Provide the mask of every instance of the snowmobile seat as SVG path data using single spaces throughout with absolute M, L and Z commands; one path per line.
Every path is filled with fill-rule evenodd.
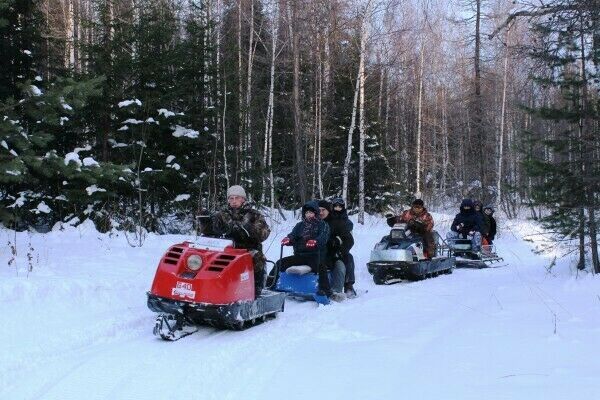
M 306 265 L 295 265 L 297 266 L 292 266 L 286 269 L 285 273 L 286 272 L 289 274 L 300 275 L 304 275 L 310 273 L 312 270 L 310 266 Z

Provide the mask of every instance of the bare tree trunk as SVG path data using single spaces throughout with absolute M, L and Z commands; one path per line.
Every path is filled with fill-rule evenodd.
M 238 174 L 240 173 L 240 169 L 244 172 L 244 166 L 245 154 L 244 149 L 245 145 L 243 133 L 243 126 L 244 122 L 243 113 L 243 101 L 242 68 L 242 4 L 243 0 L 238 0 L 238 27 L 237 31 L 238 57 L 238 130 L 239 148 L 236 154 L 236 176 L 235 181 L 238 182 Z
M 501 200 L 501 185 L 503 161 L 504 152 L 503 152 L 506 112 L 506 103 L 507 83 L 508 61 L 509 56 L 508 47 L 507 47 L 504 60 L 503 82 L 500 127 L 498 146 L 498 163 L 496 187 L 496 204 L 500 204 Z M 510 39 L 510 27 L 507 31 L 507 46 Z
M 358 76 L 359 80 L 359 183 L 358 187 L 359 203 L 358 223 L 364 224 L 365 200 L 364 183 L 365 185 L 365 118 L 365 97 L 364 92 L 366 76 L 365 75 L 365 68 L 366 46 L 368 40 L 369 30 L 370 6 L 372 2 L 368 1 L 365 12 L 363 17 L 361 31 L 361 42 L 360 53 L 359 72 Z
M 379 52 L 378 51 L 377 58 L 377 62 L 380 69 L 379 84 L 378 100 L 377 117 L 378 124 L 381 125 L 382 117 L 383 90 L 384 88 L 384 69 L 381 62 L 381 57 Z
M 222 135 L 223 147 L 222 151 L 223 157 L 223 165 L 227 188 L 230 184 L 228 169 L 227 156 L 227 148 L 226 125 L 227 100 L 227 83 L 224 79 L 223 105 L 222 130 Z
M 384 148 L 387 148 L 389 144 L 388 129 L 389 131 L 390 98 L 390 77 L 386 68 L 386 89 L 385 112 L 385 119 L 383 133 L 384 131 Z
M 422 167 L 421 162 L 421 143 L 423 114 L 422 110 L 423 92 L 424 48 L 424 43 L 421 43 L 420 57 L 419 70 L 419 87 L 418 91 L 417 132 L 417 137 L 416 139 L 417 143 L 416 155 L 417 159 L 416 166 L 416 186 L 415 197 L 420 198 L 422 197 L 421 179 L 421 171 Z
M 357 108 L 359 91 L 360 87 L 360 71 L 362 67 L 359 64 L 359 72 L 357 77 L 354 95 L 352 112 L 351 117 L 350 126 L 348 132 L 347 148 L 347 152 L 342 173 L 343 177 L 342 193 L 342 197 L 345 203 L 348 204 L 348 187 L 349 169 L 351 160 L 352 150 L 353 132 L 355 128 L 356 120 Z M 362 56 L 360 59 L 360 63 L 364 62 Z
M 323 106 L 322 108 L 323 84 L 323 69 L 320 50 L 319 52 L 318 76 L 317 105 L 317 134 L 318 138 L 317 141 L 318 145 L 317 152 L 317 165 L 318 187 L 319 197 L 324 198 L 323 190 L 322 169 L 322 114 Z
M 481 91 L 481 34 L 480 30 L 481 20 L 481 0 L 476 0 L 476 12 L 475 21 L 476 25 L 475 38 L 475 55 L 474 59 L 475 89 L 475 107 L 473 116 L 474 120 L 474 128 L 477 133 L 476 146 L 478 153 L 477 161 L 479 164 L 479 172 L 482 188 L 485 188 L 487 184 L 485 169 L 485 162 L 486 158 L 484 154 L 484 148 L 486 143 L 483 126 L 483 111 Z
M 292 48 L 293 68 L 293 103 L 294 125 L 296 171 L 298 180 L 298 194 L 303 205 L 306 201 L 307 195 L 305 161 L 304 150 L 305 152 L 305 139 L 303 135 L 301 123 L 300 96 L 300 65 L 299 42 L 299 37 L 298 32 L 294 28 L 294 24 L 297 20 L 297 5 L 295 1 L 292 6 L 288 3 L 288 25 L 290 40 Z
M 359 80 L 360 84 L 359 95 L 359 184 L 358 188 L 359 200 L 359 205 L 358 222 L 364 225 L 365 197 L 364 187 L 365 181 L 365 170 L 364 166 L 365 160 L 365 103 L 364 93 L 365 79 L 364 56 L 366 37 L 366 33 L 364 33 L 365 38 L 361 40 L 361 59 L 359 71 Z
M 252 89 L 252 84 L 253 62 L 256 46 L 255 48 L 254 39 L 255 34 L 254 29 L 254 0 L 250 0 L 251 5 L 249 23 L 249 41 L 248 46 L 247 69 L 246 101 L 244 106 L 245 122 L 246 135 L 245 162 L 245 170 L 248 171 L 251 169 L 252 161 L 252 132 L 251 119 L 252 115 L 251 111 Z
M 75 63 L 75 49 L 74 45 L 75 27 L 74 0 L 64 0 L 62 5 L 63 9 L 63 13 L 65 34 L 65 45 L 64 66 L 67 70 L 73 67 Z
M 263 166 L 267 169 L 269 174 L 268 178 L 269 184 L 270 206 L 274 209 L 274 188 L 272 164 L 272 139 L 273 123 L 275 72 L 275 67 L 277 39 L 279 24 L 279 11 L 277 1 L 273 2 L 274 11 L 272 23 L 273 23 L 271 35 L 272 36 L 271 49 L 271 60 L 270 77 L 269 96 L 266 120 L 265 125 L 265 134 L 263 160 Z M 261 202 L 264 203 L 266 199 L 266 191 L 264 173 L 263 174 L 263 187 L 261 199 Z
M 227 92 L 225 87 L 223 93 L 221 93 L 221 33 L 223 17 L 222 0 L 217 0 L 216 5 L 216 22 L 217 26 L 216 31 L 216 90 L 217 94 L 216 98 L 218 114 L 217 115 L 217 135 L 220 128 L 222 130 L 223 152 L 224 175 L 225 177 L 227 187 L 229 187 L 229 177 L 227 164 L 225 123 L 226 101 Z M 221 95 L 223 98 L 223 108 L 221 112 Z
M 446 194 L 446 187 L 448 171 L 449 159 L 449 151 L 448 128 L 447 106 L 446 89 L 442 88 L 442 151 L 442 166 L 441 187 L 442 195 L 445 196 Z

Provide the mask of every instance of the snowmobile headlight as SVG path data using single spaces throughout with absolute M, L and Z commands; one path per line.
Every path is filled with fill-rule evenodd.
M 187 268 L 188 268 L 193 271 L 196 271 L 200 269 L 202 265 L 202 258 L 198 255 L 191 255 L 187 260 Z

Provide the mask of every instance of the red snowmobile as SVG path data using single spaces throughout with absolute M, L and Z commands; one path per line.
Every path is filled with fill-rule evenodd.
M 199 329 L 198 325 L 209 325 L 226 329 L 241 330 L 272 317 L 284 309 L 285 294 L 264 289 L 260 295 L 256 298 L 252 256 L 247 250 L 234 248 L 232 241 L 218 238 L 201 237 L 195 242 L 185 242 L 171 246 L 160 260 L 151 289 L 148 293 L 148 306 L 152 311 L 160 313 L 156 320 L 154 334 L 165 340 L 176 340 L 195 332 Z

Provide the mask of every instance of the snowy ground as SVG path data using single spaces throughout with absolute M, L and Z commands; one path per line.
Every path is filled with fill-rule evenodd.
M 18 255 L 10 267 L 10 246 L 15 240 L 14 233 L 0 229 L 0 241 L 5 242 L 0 255 L 0 300 L 3 322 L 0 326 L 0 399 L 307 399 L 314 398 L 337 399 L 596 399 L 600 390 L 600 278 L 588 275 L 575 277 L 564 259 L 548 271 L 553 255 L 539 256 L 530 251 L 535 244 L 521 240 L 536 227 L 521 221 L 496 242 L 509 267 L 483 270 L 455 270 L 453 274 L 418 282 L 381 287 L 374 285 L 365 267 L 371 247 L 388 230 L 383 219 L 370 218 L 364 227 L 355 225 L 357 288 L 369 291 L 359 298 L 325 307 L 310 303 L 286 302 L 286 311 L 275 320 L 242 332 L 217 331 L 209 327 L 176 343 L 163 342 L 151 335 L 155 315 L 146 308 L 146 297 L 159 259 L 167 246 L 192 236 L 149 236 L 142 248 L 131 248 L 123 237 L 98 234 L 89 224 L 43 235 L 22 233 L 17 235 Z M 293 220 L 275 226 L 267 243 L 269 259 L 277 258 L 279 240 L 287 233 Z M 435 215 L 439 225 L 447 224 L 448 217 Z

